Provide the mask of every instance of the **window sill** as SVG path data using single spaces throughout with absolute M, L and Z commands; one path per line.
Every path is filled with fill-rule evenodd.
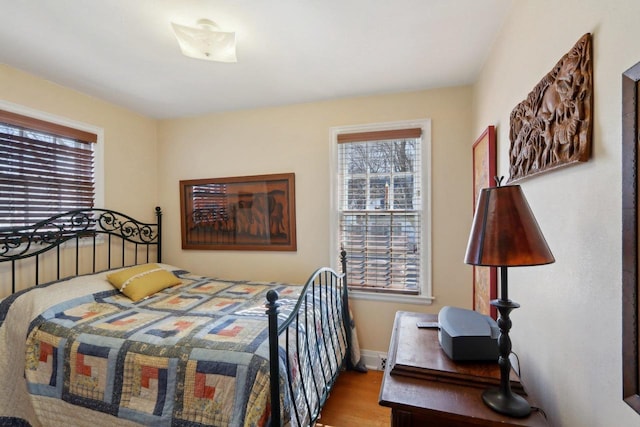
M 376 301 L 396 303 L 401 303 L 423 305 L 429 305 L 433 303 L 435 297 L 429 296 L 404 295 L 385 293 L 354 291 L 349 291 L 350 298 L 356 299 Z

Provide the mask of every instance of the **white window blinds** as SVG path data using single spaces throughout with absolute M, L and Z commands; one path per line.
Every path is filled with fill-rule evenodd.
M 342 134 L 338 135 L 339 229 L 339 243 L 347 251 L 349 259 L 349 271 L 348 278 L 350 288 L 368 291 L 419 294 L 420 285 L 422 241 L 421 156 L 421 128 Z
M 0 227 L 12 227 L 35 223 L 54 215 L 68 210 L 94 207 L 94 155 L 93 144 L 97 139 L 97 135 L 0 110 Z

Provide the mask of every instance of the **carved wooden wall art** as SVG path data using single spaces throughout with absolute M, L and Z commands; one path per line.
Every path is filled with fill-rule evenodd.
M 585 162 L 589 159 L 591 150 L 593 95 L 593 76 L 591 34 L 587 32 L 574 46 L 536 86 L 522 102 L 515 107 L 510 116 L 510 174 L 509 183 L 560 167 L 579 162 Z

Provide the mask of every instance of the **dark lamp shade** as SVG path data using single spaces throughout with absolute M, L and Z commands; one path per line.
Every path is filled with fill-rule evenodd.
M 481 191 L 478 201 L 467 248 L 464 262 L 468 264 L 486 266 L 529 266 L 553 263 L 555 260 L 519 185 L 486 188 Z

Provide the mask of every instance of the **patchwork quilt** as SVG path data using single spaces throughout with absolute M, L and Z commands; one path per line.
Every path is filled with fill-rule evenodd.
M 302 287 L 281 284 L 210 279 L 168 267 L 182 279 L 182 284 L 162 291 L 136 304 L 109 285 L 102 273 L 49 284 L 7 297 L 0 305 L 0 394 L 7 397 L 0 400 L 0 425 L 11 419 L 31 426 L 88 425 L 219 426 L 264 426 L 270 417 L 269 390 L 268 333 L 264 304 L 268 289 L 275 289 L 280 296 L 282 319 L 293 309 Z M 296 325 L 290 339 L 335 342 L 335 355 L 313 356 L 304 352 L 291 358 L 310 361 L 301 369 L 295 369 L 293 388 L 281 386 L 284 417 L 290 425 L 306 425 L 310 414 L 294 414 L 292 407 L 302 408 L 302 399 L 314 399 L 313 388 L 327 380 L 327 372 L 335 372 L 346 350 L 343 334 L 333 335 L 319 324 L 319 318 L 333 311 L 318 305 L 318 313 L 309 313 L 305 324 Z M 281 363 L 281 378 L 285 375 L 285 363 Z

